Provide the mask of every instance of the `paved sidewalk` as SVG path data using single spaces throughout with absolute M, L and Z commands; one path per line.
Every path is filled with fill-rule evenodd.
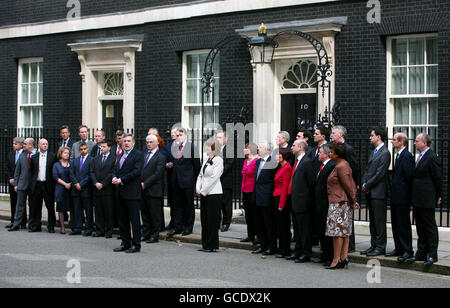
M 438 255 L 439 261 L 428 268 L 423 267 L 422 262 L 416 262 L 413 264 L 398 264 L 395 257 L 377 257 L 372 259 L 377 259 L 384 266 L 427 272 L 446 275 L 450 275 L 450 242 L 440 240 Z M 243 217 L 233 217 L 233 223 L 230 227 L 229 231 L 225 232 L 219 232 L 220 248 L 222 249 L 233 248 L 249 250 L 256 249 L 251 243 L 240 243 L 240 239 L 246 237 L 246 225 L 242 223 Z M 366 249 L 370 246 L 370 236 L 364 233 L 367 228 L 361 227 L 362 223 L 357 228 L 356 243 L 356 252 L 349 254 L 349 258 L 351 262 L 365 264 L 372 258 L 361 256 L 359 252 Z M 175 241 L 200 244 L 201 242 L 201 225 L 199 219 L 199 211 L 197 210 L 195 223 L 193 233 L 188 236 L 175 236 L 169 240 Z M 10 216 L 10 207 L 8 201 L 0 201 L 0 219 L 9 220 Z M 388 236 L 387 253 L 394 249 L 393 239 Z M 44 226 L 46 223 L 47 213 L 44 205 L 42 214 Z M 166 225 L 169 223 L 169 210 L 165 207 Z M 314 255 L 319 257 L 320 251 L 319 247 L 313 247 Z M 166 232 L 160 233 L 160 239 L 167 240 Z M 414 250 L 418 241 L 414 240 Z M 446 234 L 442 238 L 447 238 Z M 291 247 L 294 248 L 293 242 Z M 143 245 L 147 245 L 145 242 Z

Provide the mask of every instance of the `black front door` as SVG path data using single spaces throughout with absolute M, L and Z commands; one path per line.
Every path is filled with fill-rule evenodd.
M 107 135 L 113 134 L 115 130 L 123 129 L 123 117 L 122 113 L 123 107 L 123 100 L 106 100 L 102 101 L 103 111 L 102 117 L 103 119 L 103 128 Z
M 281 95 L 281 130 L 289 132 L 291 136 L 291 140 L 294 140 L 298 130 L 302 128 L 311 129 L 313 128 L 316 121 L 317 113 L 317 96 L 315 92 L 314 94 L 291 94 Z

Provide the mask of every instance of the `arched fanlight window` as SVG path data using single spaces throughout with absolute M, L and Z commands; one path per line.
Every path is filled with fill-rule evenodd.
M 301 60 L 289 68 L 283 79 L 282 86 L 283 89 L 308 89 L 317 87 L 317 65 L 311 61 L 307 60 Z
M 104 88 L 103 86 L 105 96 L 122 96 L 123 94 L 123 89 L 124 85 L 123 80 L 123 73 L 121 72 L 119 73 L 105 73 L 104 76 Z

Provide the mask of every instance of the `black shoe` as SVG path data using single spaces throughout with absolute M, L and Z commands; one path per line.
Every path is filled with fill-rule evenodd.
M 327 261 L 323 263 L 323 266 L 328 267 L 331 265 L 332 261 Z
M 28 230 L 28 232 L 33 233 L 37 232 L 41 232 L 41 229 L 37 228 L 32 228 Z
M 269 249 L 269 250 L 264 251 L 263 254 L 264 256 L 273 255 L 276 253 L 274 251 Z
M 299 258 L 300 256 L 296 254 L 293 254 L 291 255 L 287 257 L 286 256 L 286 260 L 294 260 Z
M 311 258 L 311 257 L 306 256 L 302 256 L 294 260 L 296 264 L 297 263 L 301 263 L 310 262 Z
M 265 250 L 261 248 L 258 248 L 257 250 L 250 252 L 253 254 L 259 254 L 264 252 Z
M 403 255 L 403 254 L 398 252 L 395 250 L 394 250 L 390 252 L 385 254 L 386 257 L 399 257 Z
M 429 257 L 431 258 L 429 258 L 422 264 L 425 266 L 430 266 L 434 263 L 438 261 L 437 259 L 433 258 Z
M 116 252 L 121 252 L 126 251 L 131 248 L 129 247 L 131 246 L 125 246 L 121 245 L 120 247 L 114 249 L 113 251 Z
M 84 232 L 83 235 L 85 237 L 91 236 L 92 235 L 92 231 L 87 231 L 89 232 Z
M 182 232 L 177 230 L 173 230 L 168 233 L 167 234 L 168 237 L 171 237 L 177 234 L 181 234 Z
M 150 238 L 150 236 L 142 236 L 141 239 L 142 242 L 148 241 Z
M 404 254 L 398 257 L 397 260 L 398 263 L 402 263 L 406 261 L 411 258 L 413 258 L 413 255 L 407 254 L 409 253 L 404 253 Z
M 150 239 L 145 242 L 148 243 L 158 243 L 159 241 L 160 240 L 156 237 L 151 237 Z
M 140 247 L 134 246 L 133 246 L 124 252 L 129 253 L 135 253 L 140 252 Z
M 20 230 L 20 227 L 17 226 L 13 227 L 15 226 L 11 227 L 12 228 L 8 229 L 9 232 L 18 231 Z
M 360 255 L 366 255 L 376 249 L 371 247 L 366 250 L 360 252 Z
M 106 235 L 102 233 L 96 233 L 98 232 L 95 233 L 91 236 L 96 237 L 103 237 Z
M 203 252 L 208 253 L 216 252 L 216 250 L 214 249 L 203 249 Z
M 332 270 L 344 268 L 343 267 L 342 263 L 343 264 L 341 260 L 339 260 L 337 264 L 335 266 L 331 266 L 331 263 L 330 265 L 325 268 L 331 270 Z
M 229 225 L 225 224 L 226 225 L 222 225 L 221 230 L 221 232 L 225 232 L 229 230 Z
M 192 231 L 183 231 L 181 235 L 184 236 L 186 236 L 192 234 Z
M 170 230 L 174 228 L 174 224 L 173 223 L 169 223 L 169 225 L 167 225 L 165 229 L 168 230 Z
M 65 230 L 60 230 L 60 234 L 65 235 L 66 234 Z
M 372 257 L 384 255 L 385 253 L 385 251 L 377 248 L 377 249 L 374 250 L 368 253 L 367 254 L 368 257 Z
M 253 246 L 254 245 L 258 245 L 262 243 L 259 239 L 256 239 L 252 241 Z
M 83 234 L 79 231 L 73 231 L 68 234 L 72 236 L 75 235 L 79 235 Z
M 4 227 L 8 229 L 11 228 L 13 225 L 13 223 L 9 223 L 11 224 L 9 224 Z
M 112 234 L 111 233 L 107 233 L 105 236 L 105 238 L 109 239 L 112 238 Z

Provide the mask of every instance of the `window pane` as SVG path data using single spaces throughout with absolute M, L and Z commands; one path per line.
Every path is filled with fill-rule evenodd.
M 427 49 L 427 64 L 438 64 L 437 45 L 437 38 L 435 37 L 429 37 L 426 39 Z
M 33 107 L 32 110 L 32 125 L 33 127 L 37 127 L 41 126 L 41 107 Z
M 200 69 L 199 67 L 200 73 L 200 77 L 199 77 L 200 79 L 203 75 L 205 62 L 208 55 L 208 53 L 204 53 L 206 54 L 200 54 L 199 57 L 199 61 Z
M 30 76 L 30 81 L 33 82 L 37 82 L 37 77 L 38 79 L 37 73 L 38 75 L 38 68 L 37 70 L 38 64 L 36 63 L 31 63 L 30 65 L 31 69 Z
M 29 65 L 28 63 L 26 64 L 22 64 L 22 81 L 20 82 L 24 83 L 28 83 L 29 81 Z
M 37 102 L 37 84 L 31 84 L 30 87 L 30 104 L 36 104 Z
M 200 107 L 188 107 L 189 113 L 189 127 L 192 128 L 201 128 L 201 124 Z
M 409 99 L 394 99 L 394 116 L 395 120 L 394 124 L 397 125 L 405 124 L 408 125 L 409 123 Z
M 197 80 L 187 80 L 186 83 L 186 102 L 189 104 L 196 104 L 197 102 L 197 90 L 198 92 L 197 85 Z
M 22 89 L 21 94 L 21 104 L 28 104 L 28 90 L 29 86 L 27 85 L 21 85 Z
M 23 123 L 24 127 L 30 127 L 31 125 L 31 108 L 29 107 L 24 107 L 26 108 L 22 108 L 23 119 Z
M 424 64 L 424 41 L 423 37 L 418 39 L 410 39 L 409 42 L 409 65 L 419 65 Z
M 427 94 L 438 94 L 438 67 L 436 66 L 430 66 L 432 67 L 427 67 Z
M 409 90 L 410 94 L 424 94 L 424 67 L 413 67 L 409 68 Z
M 406 65 L 407 59 L 407 40 L 405 39 L 393 39 L 392 42 L 392 65 Z
M 214 85 L 214 103 L 217 104 L 219 103 L 219 89 L 220 87 L 219 80 L 215 80 Z
M 186 58 L 187 64 L 186 62 L 187 74 L 187 78 L 197 78 L 197 71 L 198 59 L 197 55 L 187 55 Z
M 392 94 L 398 94 L 396 95 L 403 94 L 407 94 L 406 92 L 407 86 L 406 88 L 407 78 L 407 69 L 405 68 L 392 68 Z
M 438 99 L 436 98 L 430 98 L 429 101 L 429 124 L 432 125 L 437 125 L 438 123 L 438 109 L 437 105 Z
M 43 84 L 41 83 L 39 83 L 39 89 L 38 87 L 39 95 L 39 104 L 43 104 Z
M 411 124 L 426 124 L 427 118 L 427 110 L 426 99 L 421 98 L 417 98 L 415 99 L 411 99 Z
M 218 78 L 220 75 L 220 54 L 217 54 L 214 61 L 213 66 L 213 70 L 215 78 Z

